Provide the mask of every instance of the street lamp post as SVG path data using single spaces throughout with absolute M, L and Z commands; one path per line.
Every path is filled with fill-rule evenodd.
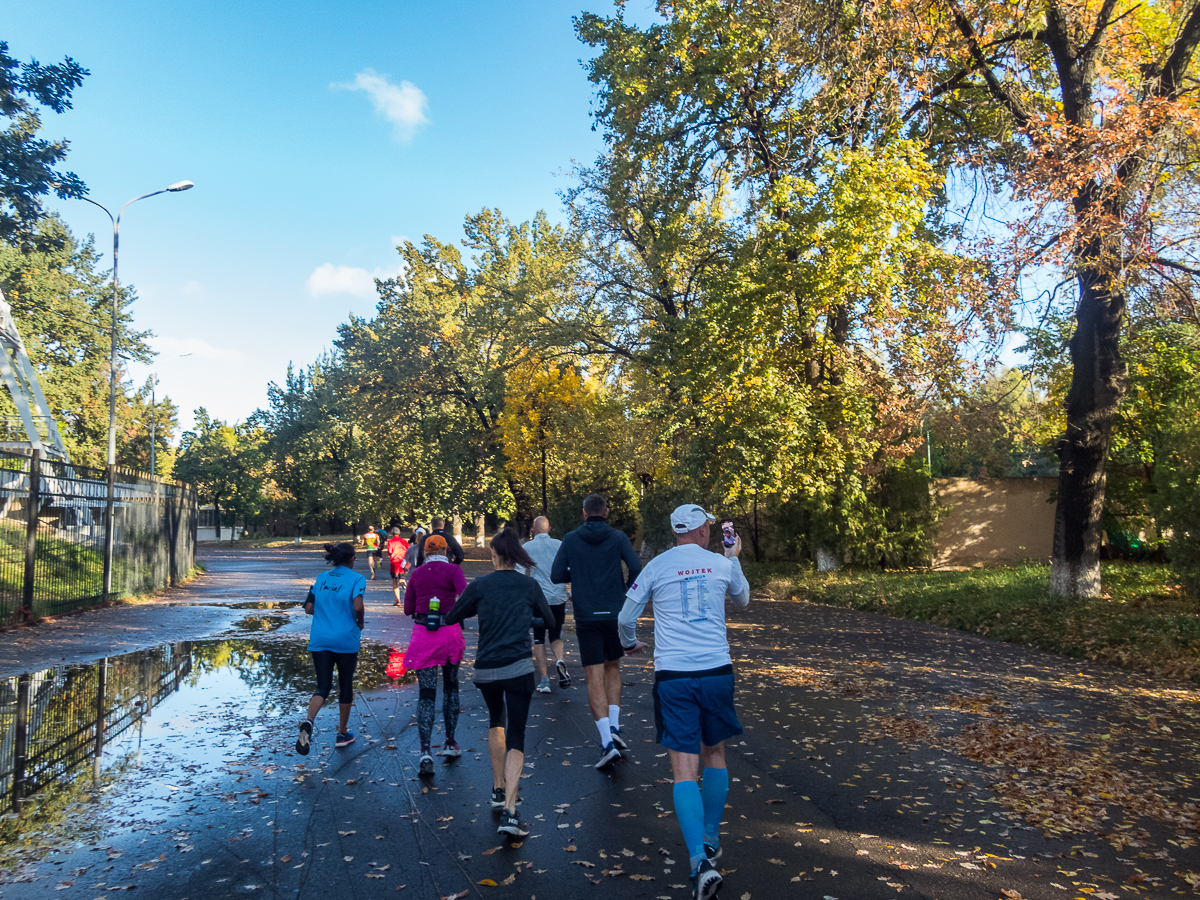
M 113 225 L 112 319 L 111 326 L 110 357 L 110 387 L 107 458 L 107 495 L 105 517 L 105 536 L 103 582 L 103 599 L 106 603 L 110 599 L 111 591 L 114 539 L 115 461 L 117 372 L 117 354 L 119 319 L 119 290 L 118 272 L 119 226 L 121 215 L 131 204 L 162 193 L 186 191 L 195 185 L 189 181 L 180 181 L 160 190 L 133 198 L 123 206 L 115 217 L 106 207 L 86 196 L 79 198 L 99 208 L 108 215 Z

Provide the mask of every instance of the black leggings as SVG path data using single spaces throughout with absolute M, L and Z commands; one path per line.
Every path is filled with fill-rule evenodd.
M 339 702 L 343 704 L 353 703 L 353 679 L 358 659 L 358 653 L 341 653 L 325 650 L 310 651 L 316 673 L 317 683 L 315 694 L 327 699 L 332 689 L 333 672 L 336 665 L 338 675 L 338 684 Z
M 531 672 L 527 674 L 493 682 L 475 682 L 488 707 L 490 719 L 489 728 L 505 728 L 506 749 L 524 752 L 525 730 L 532 696 L 535 690 L 535 675 Z
M 419 688 L 418 707 L 418 728 L 422 749 L 430 746 L 435 715 L 437 674 L 439 666 L 434 665 L 417 671 Z M 460 709 L 460 698 L 458 676 L 459 664 L 441 666 L 443 678 L 443 715 L 446 741 L 454 740 Z
M 562 632 L 565 619 L 565 603 L 550 606 L 554 620 L 550 623 L 545 623 L 543 627 L 533 626 L 533 644 L 546 644 L 546 637 L 547 625 L 549 632 L 549 642 L 553 642 L 562 640 Z

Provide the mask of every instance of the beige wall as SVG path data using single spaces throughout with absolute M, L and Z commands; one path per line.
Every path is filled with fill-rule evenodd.
M 1046 501 L 1057 485 L 1057 478 L 1012 478 L 982 479 L 951 478 L 933 480 L 938 504 L 951 507 L 940 522 L 933 567 L 1000 565 L 1028 560 L 1047 561 L 1052 551 L 1055 505 Z

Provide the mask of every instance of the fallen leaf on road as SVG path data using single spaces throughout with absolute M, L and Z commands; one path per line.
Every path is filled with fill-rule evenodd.
M 515 873 L 511 873 L 507 878 L 500 882 L 500 885 L 504 886 L 511 885 L 515 880 Z

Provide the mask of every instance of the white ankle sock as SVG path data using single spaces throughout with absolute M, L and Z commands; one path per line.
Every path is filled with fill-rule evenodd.
M 616 705 L 609 705 L 608 709 L 609 715 L 608 717 L 612 728 L 620 729 L 619 723 L 620 707 Z
M 610 728 L 610 721 L 608 717 L 604 717 L 596 721 L 596 723 L 600 736 L 602 747 L 606 747 L 612 740 Z

